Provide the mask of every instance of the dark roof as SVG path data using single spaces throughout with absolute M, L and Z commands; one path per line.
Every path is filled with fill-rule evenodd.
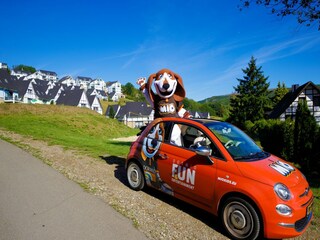
M 95 99 L 95 97 L 98 101 L 101 108 L 102 108 L 99 98 L 95 95 L 87 95 L 88 100 L 90 107 L 91 107 Z
M 311 85 L 311 86 L 319 91 L 320 94 L 320 89 L 312 82 L 310 81 L 306 83 L 297 88 L 295 91 L 291 91 L 286 94 L 274 108 L 269 115 L 269 118 L 274 119 L 279 118 L 281 114 L 285 112 L 285 111 L 291 104 L 307 87 Z
M 33 80 L 30 79 L 28 80 L 22 80 L 24 81 L 19 80 L 15 82 L 15 87 L 17 90 L 19 94 L 19 97 L 23 97 L 26 93 L 31 81 Z
M 153 109 L 153 108 L 149 106 L 144 102 L 127 102 L 125 106 L 121 106 L 121 107 L 116 117 L 118 118 L 122 118 L 125 116 L 123 115 L 134 116 L 146 116 L 150 115 Z
M 63 92 L 61 94 L 57 100 L 56 103 L 57 105 L 61 105 L 76 106 L 79 104 L 81 97 L 84 91 L 83 89 L 76 89 L 74 90 L 66 90 Z
M 78 76 L 77 79 L 83 81 L 92 81 L 92 78 L 88 77 Z
M 114 81 L 112 82 L 106 82 L 106 86 L 108 87 L 115 83 L 119 82 L 118 81 Z
M 55 73 L 56 72 L 44 70 L 40 70 L 38 71 L 47 75 L 56 76 L 58 75 Z
M 13 69 L 14 72 L 20 74 L 24 74 L 28 75 L 33 74 L 31 72 L 18 69 Z
M 101 90 L 95 90 L 99 93 L 98 94 L 104 97 L 107 97 L 107 95 L 105 91 Z
M 66 90 L 73 90 L 71 91 L 76 90 L 80 90 L 80 86 L 67 86 L 65 83 L 64 88 Z
M 33 83 L 33 87 L 36 95 L 37 95 L 39 99 L 44 100 L 50 100 L 49 96 L 46 93 L 46 91 L 48 87 L 47 85 L 41 84 Z
M 3 68 L 4 69 L 0 69 L 0 88 L 2 88 L 10 90 L 16 90 L 14 82 L 16 81 L 16 78 L 14 78 L 9 74 L 8 70 Z
M 48 93 L 47 96 L 48 94 L 48 99 L 54 99 L 56 96 L 59 90 L 62 86 L 63 85 L 58 84 L 53 87 L 54 88 L 49 89 Z
M 95 89 L 88 89 L 86 93 L 87 95 L 88 96 L 92 94 L 93 93 Z
M 72 79 L 72 77 L 70 76 L 65 76 L 63 77 L 57 81 L 61 82 L 68 79 Z

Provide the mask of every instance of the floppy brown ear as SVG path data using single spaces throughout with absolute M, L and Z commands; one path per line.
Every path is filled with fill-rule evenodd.
M 154 102 L 153 93 L 151 86 L 152 88 L 152 84 L 155 78 L 156 78 L 156 74 L 151 74 L 148 79 L 147 83 L 146 84 L 146 88 L 150 97 L 151 101 Z
M 174 96 L 175 101 L 182 102 L 185 97 L 186 94 L 185 91 L 183 84 L 182 79 L 179 74 L 174 73 L 174 75 L 176 79 L 178 84 L 177 83 L 177 87 L 175 91 Z

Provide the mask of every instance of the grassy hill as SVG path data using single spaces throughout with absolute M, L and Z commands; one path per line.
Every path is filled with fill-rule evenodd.
M 67 106 L 45 105 L 11 104 L 0 104 L 0 128 L 12 131 L 35 139 L 44 140 L 50 144 L 55 145 L 60 145 L 66 148 L 79 151 L 95 157 L 110 154 L 118 156 L 125 156 L 129 150 L 130 143 L 121 143 L 110 140 L 114 138 L 137 135 L 138 130 L 129 128 L 115 120 L 106 118 L 89 109 Z

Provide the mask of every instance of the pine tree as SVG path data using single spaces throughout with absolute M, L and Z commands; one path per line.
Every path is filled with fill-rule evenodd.
M 114 119 L 115 116 L 115 112 L 113 106 L 110 105 L 109 114 L 109 118 Z
M 313 151 L 316 150 L 316 139 L 318 127 L 314 116 L 312 116 L 305 100 L 303 100 L 298 103 L 295 120 L 294 135 L 294 152 L 295 162 L 300 164 L 300 165 L 305 171 L 309 171 L 311 168 L 311 166 L 316 163 L 311 162 Z
M 273 106 L 277 105 L 286 94 L 287 94 L 289 90 L 287 88 L 283 82 L 282 85 L 279 81 L 276 90 L 275 88 L 274 95 L 271 100 L 272 100 L 272 102 Z
M 268 77 L 265 77 L 261 68 L 256 66 L 256 60 L 252 56 L 247 68 L 242 70 L 245 75 L 242 79 L 236 79 L 239 81 L 239 85 L 236 87 L 234 87 L 236 94 L 231 98 L 230 103 L 231 108 L 229 121 L 240 127 L 245 127 L 245 121 L 249 120 L 253 122 L 260 119 L 264 118 L 265 111 L 270 107 L 270 100 L 267 95 L 268 95 L 268 89 L 270 84 L 267 81 Z

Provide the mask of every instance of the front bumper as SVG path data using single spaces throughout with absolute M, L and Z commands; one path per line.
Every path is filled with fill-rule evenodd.
M 266 223 L 265 230 L 265 237 L 270 238 L 289 238 L 298 236 L 302 234 L 306 230 L 310 223 L 313 217 L 312 207 L 313 201 L 313 195 L 309 200 L 298 209 L 294 208 L 291 216 L 286 217 L 282 217 L 278 214 L 274 216 L 273 220 L 267 224 Z

